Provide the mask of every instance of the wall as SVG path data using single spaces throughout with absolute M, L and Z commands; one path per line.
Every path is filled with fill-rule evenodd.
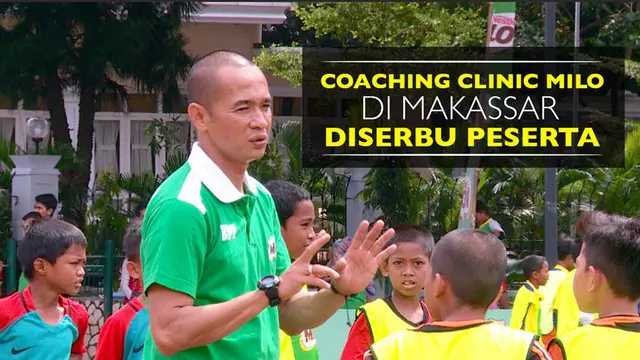
M 100 330 L 104 324 L 105 319 L 104 316 L 104 299 L 98 298 L 86 298 L 82 299 L 74 299 L 79 302 L 87 309 L 89 316 L 88 329 L 85 338 L 85 345 L 87 349 L 87 352 L 83 358 L 83 360 L 90 360 L 94 358 L 97 346 L 98 338 Z M 113 303 L 113 313 L 114 313 L 123 306 L 121 301 L 115 300 Z

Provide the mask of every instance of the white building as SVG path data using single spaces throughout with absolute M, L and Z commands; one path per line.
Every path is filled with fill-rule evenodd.
M 90 188 L 100 172 L 140 173 L 152 170 L 151 150 L 149 145 L 151 138 L 144 132 L 154 119 L 170 120 L 177 119 L 171 126 L 175 128 L 176 136 L 186 142 L 190 126 L 184 109 L 179 104 L 170 114 L 163 111 L 162 94 L 147 94 L 137 93 L 133 86 L 127 86 L 129 90 L 129 99 L 125 105 L 117 98 L 103 97 L 98 105 L 98 111 L 95 116 L 94 154 L 91 166 L 92 172 Z M 206 2 L 200 14 L 196 15 L 192 21 L 184 23 L 182 32 L 188 38 L 187 51 L 190 55 L 197 57 L 219 49 L 232 50 L 251 58 L 256 54 L 254 47 L 262 41 L 262 25 L 270 25 L 281 24 L 285 19 L 285 13 L 293 3 L 282 2 Z M 13 140 L 22 149 L 33 146 L 26 133 L 26 120 L 35 116 L 49 118 L 44 99 L 34 102 L 21 101 L 17 104 L 12 104 L 5 99 L 0 98 L 0 137 L 9 140 Z M 271 92 L 274 97 L 274 116 L 281 119 L 299 119 L 301 90 L 289 87 L 285 81 L 279 78 L 269 77 Z M 77 141 L 78 109 L 78 96 L 71 91 L 65 91 L 65 107 L 73 146 Z M 155 159 L 155 173 L 161 173 L 165 160 L 165 154 L 163 150 Z
M 131 85 L 128 103 L 123 105 L 119 99 L 105 97 L 101 99 L 95 118 L 94 153 L 92 164 L 91 189 L 99 172 L 115 172 L 135 174 L 153 170 L 161 174 L 166 157 L 164 150 L 155 157 L 155 169 L 152 169 L 150 138 L 145 132 L 154 119 L 170 120 L 176 118 L 177 122 L 171 122 L 178 138 L 187 141 L 190 126 L 184 109 L 179 106 L 170 113 L 165 112 L 162 105 L 162 94 L 138 94 Z M 285 19 L 285 13 L 293 4 L 288 2 L 206 2 L 202 12 L 195 16 L 193 22 L 185 22 L 182 31 L 188 39 L 187 52 L 197 57 L 215 50 L 224 49 L 238 52 L 250 58 L 258 54 L 254 45 L 261 43 L 262 25 L 280 25 Z M 15 105 L 0 97 L 0 138 L 11 139 L 22 149 L 32 146 L 26 136 L 26 119 L 35 116 L 50 118 L 43 99 L 32 103 L 22 101 Z M 301 89 L 289 87 L 283 79 L 269 76 L 270 89 L 274 100 L 274 121 L 299 120 L 302 114 L 301 101 Z M 65 91 L 65 106 L 72 142 L 75 147 L 77 138 L 78 112 L 78 97 L 70 91 Z M 626 116 L 640 119 L 640 103 L 638 96 L 630 95 L 626 104 Z M 335 113 L 341 113 L 340 104 L 336 104 Z

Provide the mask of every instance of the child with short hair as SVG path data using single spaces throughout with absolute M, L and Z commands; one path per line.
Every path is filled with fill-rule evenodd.
M 569 333 L 581 326 L 591 323 L 598 314 L 590 314 L 581 312 L 575 297 L 573 289 L 576 270 L 574 267 L 567 275 L 560 285 L 555 297 L 553 307 L 553 319 L 556 330 L 556 338 Z M 614 220 L 607 214 L 600 212 L 585 212 L 578 218 L 574 227 L 575 233 L 574 245 L 578 250 L 575 258 L 577 258 L 582 247 L 582 237 L 586 234 L 595 229 L 608 224 Z
M 149 326 L 149 318 L 145 302 L 144 293 L 133 299 L 107 319 L 102 328 L 99 337 L 95 360 L 109 360 L 113 359 L 134 360 L 142 360 L 144 343 L 147 337 Z M 126 267 L 131 277 L 142 280 L 142 268 L 140 256 L 141 232 L 141 220 L 132 221 L 124 237 L 123 246 L 126 253 Z
M 18 256 L 29 285 L 25 290 L 0 300 L 0 359 L 81 359 L 86 350 L 84 343 L 84 338 L 88 325 L 88 312 L 79 304 L 60 295 L 76 295 L 80 290 L 85 272 L 83 267 L 86 261 L 86 238 L 78 228 L 61 220 L 54 219 L 30 225 L 23 241 L 18 244 Z
M 360 360 L 371 345 L 398 331 L 416 328 L 431 322 L 431 316 L 425 303 L 420 300 L 422 289 L 424 285 L 434 244 L 434 239 L 430 231 L 420 226 L 414 225 L 402 225 L 394 228 L 395 234 L 386 246 L 397 245 L 397 250 L 379 267 L 384 277 L 389 277 L 393 288 L 391 295 L 383 299 L 378 299 L 359 308 L 356 313 L 356 319 L 349 333 L 341 358 L 343 360 Z
M 268 181 L 265 186 L 273 198 L 281 227 L 281 234 L 286 244 L 289 254 L 292 259 L 298 258 L 312 242 L 316 235 L 314 228 L 315 210 L 310 193 L 298 185 L 282 180 Z M 280 360 L 317 360 L 319 356 L 315 337 L 313 329 L 307 329 L 294 336 L 287 335 L 284 331 L 280 330 Z M 305 285 L 302 291 L 309 291 Z
M 426 278 L 425 287 L 425 301 L 435 321 L 416 329 L 398 332 L 372 345 L 371 350 L 365 356 L 365 360 L 440 359 L 510 359 L 547 360 L 551 359 L 534 335 L 520 330 L 516 330 L 485 319 L 487 309 L 495 298 L 506 274 L 507 261 L 506 250 L 501 241 L 493 235 L 480 230 L 466 229 L 458 229 L 449 233 L 439 240 L 435 246 Z
M 571 237 L 563 236 L 558 240 L 557 249 L 558 262 L 554 268 L 549 271 L 549 279 L 545 285 L 540 286 L 539 291 L 543 297 L 541 304 L 541 322 L 540 324 L 543 344 L 548 344 L 556 335 L 556 326 L 557 322 L 554 319 L 553 307 L 559 288 L 563 281 L 575 267 L 575 261 L 580 253 L 580 248 Z
M 510 321 L 510 327 L 514 329 L 520 329 L 534 334 L 541 338 L 542 334 L 540 325 L 541 319 L 541 302 L 544 297 L 538 288 L 547 283 L 549 276 L 549 267 L 548 263 L 544 257 L 536 255 L 529 255 L 523 261 L 523 273 L 526 279 L 525 284 L 519 289 L 515 298 Z
M 613 215 L 606 215 L 610 220 L 604 224 L 589 230 L 582 238 L 582 248 L 578 258 L 574 282 L 574 293 L 580 310 L 589 313 L 597 313 L 600 317 L 589 325 L 578 328 L 568 333 L 560 335 L 549 344 L 549 350 L 556 360 L 601 359 L 636 359 L 640 353 L 640 317 L 637 310 L 637 304 L 640 297 L 640 235 L 640 220 Z

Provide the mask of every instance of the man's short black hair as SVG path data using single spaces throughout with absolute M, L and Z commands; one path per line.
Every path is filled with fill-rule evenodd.
M 32 224 L 26 232 L 24 240 L 18 244 L 18 257 L 21 264 L 23 273 L 27 279 L 32 279 L 34 275 L 34 269 L 33 264 L 36 259 L 40 258 L 45 260 L 54 265 L 58 258 L 64 254 L 72 245 L 87 246 L 87 242 L 85 237 L 81 230 L 65 221 L 54 219 L 53 219 Z
M 145 210 L 147 207 L 147 202 L 143 201 L 142 201 L 135 207 L 134 212 L 134 216 L 136 217 L 140 217 L 143 210 Z
M 495 300 L 506 274 L 507 262 L 507 254 L 504 244 L 494 235 L 480 230 L 470 229 L 457 229 L 443 236 L 435 245 L 431 260 L 433 277 L 438 273 L 448 281 L 454 294 L 462 305 L 468 305 L 478 308 L 486 309 Z
M 275 203 L 276 208 L 281 226 L 285 226 L 287 219 L 293 215 L 299 203 L 308 200 L 312 200 L 309 192 L 303 188 L 290 182 L 282 180 L 273 180 L 268 182 L 264 185 L 270 193 Z
M 141 231 L 142 225 L 142 221 L 138 220 L 132 220 L 129 225 L 123 239 L 123 247 L 128 260 L 134 262 L 138 262 L 140 259 L 140 246 L 142 238 Z
M 39 213 L 35 211 L 31 211 L 23 216 L 22 218 L 23 222 L 24 220 L 33 219 L 42 219 L 42 217 Z
M 45 206 L 45 208 L 53 210 L 55 212 L 58 202 L 56 198 L 53 194 L 41 194 L 37 196 L 36 195 L 35 200 L 36 202 L 40 203 Z
M 525 257 L 522 263 L 524 277 L 528 280 L 532 277 L 533 273 L 537 271 L 541 271 L 544 265 L 547 260 L 543 256 L 535 255 L 530 255 Z
M 574 261 L 576 260 L 579 255 L 580 251 L 580 246 L 576 243 L 575 238 L 568 236 L 562 236 L 558 239 L 557 250 L 557 255 L 559 260 L 565 260 L 571 255 Z
M 586 266 L 593 266 L 598 269 L 604 274 L 613 293 L 618 297 L 636 301 L 640 298 L 640 219 L 636 219 L 613 215 L 607 215 L 612 218 L 609 223 L 592 229 L 583 236 L 584 250 L 584 256 L 586 260 Z
M 476 212 L 479 213 L 483 213 L 488 214 L 487 208 L 485 204 L 483 202 L 479 201 L 477 201 L 476 206 Z
M 421 226 L 417 225 L 404 224 L 394 227 L 395 234 L 384 247 L 386 248 L 394 244 L 407 243 L 414 243 L 419 244 L 430 259 L 435 245 L 432 233 L 427 229 Z

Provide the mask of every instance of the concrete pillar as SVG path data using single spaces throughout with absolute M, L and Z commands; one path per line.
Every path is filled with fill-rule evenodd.
M 38 195 L 49 193 L 54 194 L 58 199 L 59 195 L 58 184 L 60 171 L 55 168 L 60 159 L 60 156 L 54 155 L 14 155 L 10 157 L 16 166 L 12 172 L 13 177 L 12 186 L 12 224 L 13 236 L 17 239 L 21 232 L 20 231 L 21 220 L 24 215 L 33 210 L 35 197 Z
M 346 209 L 346 232 L 347 236 L 353 236 L 361 222 L 364 219 L 371 221 L 375 220 L 378 215 L 378 212 L 367 207 L 364 202 L 356 198 L 357 194 L 365 189 L 365 177 L 369 170 L 366 168 L 353 168 L 349 170 L 351 176 L 347 190 Z

